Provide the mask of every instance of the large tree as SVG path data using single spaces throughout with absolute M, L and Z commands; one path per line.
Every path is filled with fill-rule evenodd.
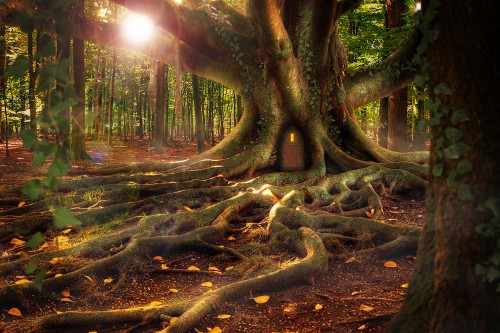
M 300 1 L 254 0 L 238 10 L 222 1 L 205 2 L 192 0 L 183 5 L 169 0 L 113 0 L 118 4 L 152 17 L 160 29 L 169 32 L 174 39 L 160 33 L 144 50 L 163 63 L 174 64 L 177 57 L 183 70 L 227 85 L 243 97 L 244 111 L 236 128 L 218 145 L 190 160 L 177 163 L 140 164 L 92 171 L 94 177 L 67 181 L 60 184 L 58 191 L 75 191 L 74 212 L 86 205 L 78 196 L 98 190 L 105 190 L 100 207 L 77 214 L 84 227 L 106 222 L 121 214 L 132 214 L 125 227 L 110 235 L 90 239 L 69 248 L 45 252 L 0 265 L 0 275 L 16 273 L 27 263 L 73 255 L 98 258 L 57 278 L 49 277 L 40 285 L 48 292 L 56 292 L 86 275 L 101 277 L 116 275 L 124 279 L 126 275 L 144 269 L 143 261 L 156 255 L 171 255 L 186 249 L 225 254 L 246 262 L 250 259 L 237 250 L 216 246 L 226 233 L 249 231 L 274 247 L 285 248 L 303 258 L 293 264 L 255 277 L 247 277 L 195 298 L 159 306 L 113 311 L 57 314 L 45 317 L 37 324 L 51 326 L 91 324 L 98 320 L 107 325 L 126 321 L 148 324 L 179 316 L 178 320 L 167 326 L 165 332 L 186 332 L 219 304 L 234 297 L 312 280 L 326 268 L 329 254 L 339 241 L 359 243 L 355 257 L 381 256 L 390 257 L 414 252 L 420 228 L 396 226 L 361 217 L 379 217 L 382 211 L 380 194 L 395 193 L 419 196 L 427 185 L 426 167 L 413 162 L 425 162 L 426 153 L 404 154 L 383 149 L 369 139 L 356 122 L 353 109 L 385 96 L 408 84 L 413 77 L 422 54 L 431 37 L 416 32 L 408 42 L 384 61 L 355 73 L 349 73 L 337 28 L 338 18 L 361 4 L 359 0 L 329 1 L 320 0 Z M 0 232 L 0 241 L 7 241 L 15 237 L 28 237 L 37 230 L 48 228 L 50 213 L 42 209 L 47 198 L 34 203 L 2 212 L 4 216 L 31 215 L 6 224 Z M 275 152 L 281 151 L 283 135 L 291 128 L 300 131 L 306 144 L 304 170 L 280 172 L 281 163 L 275 163 Z M 76 37 L 114 46 L 127 45 L 115 24 L 78 19 Z M 0 289 L 0 297 L 10 304 L 22 304 L 22 293 L 36 289 L 37 283 L 28 283 L 22 287 L 10 285 Z M 158 206 L 173 212 L 181 206 L 200 208 L 183 214 L 146 215 L 160 212 Z M 17 24 L 8 7 L 2 14 L 2 21 Z M 228 182 L 226 178 L 249 177 L 260 175 L 246 182 Z M 360 240 L 370 234 L 373 247 L 363 247 Z M 442 190 L 445 185 L 440 181 L 434 191 Z M 17 190 L 13 189 L 2 196 L 14 196 Z M 321 215 L 308 214 L 311 210 L 320 211 Z M 30 1 L 25 1 L 24 8 L 30 8 Z

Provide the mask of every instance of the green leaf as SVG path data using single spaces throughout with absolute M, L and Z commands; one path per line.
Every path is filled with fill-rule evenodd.
M 462 122 L 464 122 L 469 120 L 469 118 L 465 109 L 461 109 L 459 110 L 455 110 L 452 115 L 451 120 L 452 125 L 455 126 Z
M 459 141 L 464 135 L 463 131 L 462 131 L 459 129 L 449 127 L 445 129 L 445 134 L 448 139 L 449 140 L 453 143 L 455 143 Z
M 459 187 L 458 192 L 459 198 L 463 201 L 471 201 L 475 198 L 470 190 L 469 186 L 464 184 L 460 184 Z
M 24 9 L 18 12 L 18 14 L 19 26 L 21 30 L 22 31 L 26 33 L 34 32 L 33 31 L 35 26 L 34 21 L 30 16 L 28 12 Z
M 443 83 L 441 83 L 434 87 L 434 93 L 437 95 L 451 95 L 452 93 L 451 89 L 449 88 L 447 84 Z
M 434 166 L 432 170 L 432 174 L 436 177 L 440 177 L 441 176 L 443 172 L 444 166 L 442 163 L 439 163 Z
M 25 245 L 26 247 L 33 248 L 37 247 L 40 244 L 44 241 L 44 237 L 42 233 L 40 232 L 36 232 L 28 241 Z
M 38 268 L 36 264 L 32 261 L 31 260 L 28 264 L 28 265 L 25 270 L 25 273 L 29 275 L 33 274 L 36 270 Z
M 66 84 L 70 81 L 69 72 L 70 60 L 68 59 L 63 59 L 59 61 L 55 70 L 55 78 L 60 82 L 58 83 L 62 83 Z
M 41 181 L 37 179 L 29 181 L 25 184 L 21 190 L 21 192 L 29 197 L 30 199 L 35 200 L 39 198 L 44 192 L 44 190 L 42 186 Z
M 495 217 L 499 217 L 500 215 L 500 200 L 491 197 L 489 198 L 488 198 L 484 204 L 486 208 L 489 208 Z
M 452 170 L 447 178 L 447 187 L 449 187 L 449 188 L 457 186 L 457 182 L 456 180 L 457 174 L 456 170 Z
M 54 177 L 65 176 L 67 173 L 67 169 L 66 165 L 62 159 L 56 157 L 48 169 L 47 176 L 50 177 Z
M 33 164 L 34 168 L 36 168 L 40 166 L 45 160 L 55 154 L 57 150 L 57 145 L 53 143 L 45 141 L 40 141 L 42 142 L 39 142 L 36 149 L 34 153 L 34 157 Z
M 41 42 L 40 43 L 41 47 L 37 51 L 34 58 L 38 60 L 45 57 L 55 56 L 56 55 L 56 51 L 54 39 L 49 35 L 48 34 L 44 34 L 41 38 Z
M 81 221 L 72 215 L 72 214 L 68 209 L 63 207 L 60 207 L 55 209 L 54 214 L 54 219 L 53 223 L 56 228 L 61 229 L 65 228 L 69 226 L 77 226 L 81 225 Z
M 450 159 L 457 159 L 465 153 L 469 151 L 471 147 L 461 142 L 460 142 L 453 144 L 448 147 L 444 149 L 444 153 L 445 158 Z
M 478 263 L 475 267 L 475 271 L 476 275 L 485 275 L 487 270 L 486 267 L 483 266 L 479 264 Z
M 436 140 L 435 149 L 441 149 L 444 145 L 445 140 L 444 137 L 440 137 Z
M 24 55 L 19 55 L 15 60 L 9 67 L 5 72 L 6 77 L 18 76 L 22 76 L 27 72 L 29 64 L 27 57 L 23 56 Z
M 490 282 L 490 283 L 499 278 L 500 278 L 500 271 L 497 269 L 493 267 L 490 267 L 487 272 L 486 274 L 487 276 L 488 282 Z
M 23 144 L 26 148 L 30 148 L 34 146 L 37 142 L 37 134 L 35 130 L 30 128 L 25 130 L 21 133 L 21 136 L 23 140 Z
M 35 275 L 34 280 L 35 285 L 40 292 L 41 292 L 42 288 L 42 284 L 43 280 L 47 273 L 47 269 L 43 269 Z
M 463 175 L 467 173 L 473 169 L 472 163 L 464 158 L 457 163 L 456 169 L 458 173 L 458 174 Z

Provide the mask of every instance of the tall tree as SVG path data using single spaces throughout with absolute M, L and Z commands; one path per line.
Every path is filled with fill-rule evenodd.
M 201 153 L 205 151 L 204 142 L 204 132 L 203 130 L 204 126 L 202 118 L 202 109 L 201 104 L 200 89 L 199 80 L 197 76 L 193 74 L 192 77 L 193 101 L 194 102 L 196 129 L 196 139 L 197 143 L 198 153 Z
M 0 23 L 0 142 L 3 142 L 3 138 L 8 134 L 5 127 L 7 123 L 4 123 L 4 113 L 5 107 L 4 103 L 5 97 L 6 79 L 5 75 L 6 57 L 6 42 L 5 38 L 6 34 L 6 27 Z M 8 156 L 8 145 L 6 145 L 6 153 Z
M 500 83 L 500 71 L 499 54 L 496 43 L 500 30 L 497 23 L 500 18 L 497 1 L 492 0 L 480 1 L 467 0 L 463 1 L 423 1 L 424 17 L 427 17 L 426 30 L 438 29 L 437 39 L 427 52 L 427 61 L 434 102 L 439 100 L 437 114 L 439 124 L 432 127 L 434 141 L 431 147 L 431 168 L 436 171 L 430 181 L 426 199 L 427 210 L 423 235 L 420 241 L 416 266 L 406 301 L 392 326 L 391 332 L 496 332 L 500 327 L 500 294 L 497 288 L 500 275 L 498 258 L 500 254 L 498 223 L 500 202 L 499 191 L 498 152 L 500 148 L 500 134 L 498 130 L 500 97 L 498 90 Z M 434 25 L 429 24 L 435 13 Z
M 156 67 L 156 87 L 155 110 L 155 122 L 154 143 L 155 151 L 158 153 L 163 153 L 163 146 L 165 134 L 165 111 L 164 113 L 165 105 L 165 96 L 166 92 L 165 85 L 165 77 L 166 65 L 160 62 L 157 62 Z

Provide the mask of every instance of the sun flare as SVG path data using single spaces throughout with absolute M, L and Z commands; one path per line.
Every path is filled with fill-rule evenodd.
M 123 31 L 125 38 L 135 44 L 141 44 L 145 43 L 149 41 L 153 38 L 154 34 L 154 24 L 150 19 L 145 16 L 137 14 L 131 14 L 124 20 L 123 25 Z

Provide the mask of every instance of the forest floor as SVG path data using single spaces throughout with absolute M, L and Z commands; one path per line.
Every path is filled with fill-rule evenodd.
M 195 332 L 209 332 L 210 328 L 219 327 L 224 332 L 275 332 L 284 333 L 296 332 L 305 333 L 328 332 L 386 332 L 391 319 L 403 303 L 416 258 L 409 256 L 395 259 L 390 267 L 386 267 L 386 260 L 361 261 L 356 259 L 331 261 L 327 272 L 316 279 L 315 284 L 297 286 L 269 293 L 269 302 L 258 304 L 252 300 L 253 295 L 224 304 L 213 314 L 203 319 Z M 187 275 L 150 273 L 161 264 L 153 260 L 145 265 L 143 272 L 130 277 L 113 287 L 88 278 L 80 283 L 93 290 L 93 297 L 81 297 L 71 294 L 69 302 L 34 294 L 22 311 L 23 318 L 10 315 L 5 311 L 0 312 L 0 332 L 14 324 L 20 332 L 39 316 L 59 311 L 112 309 L 145 306 L 154 301 L 164 301 L 196 295 L 237 280 L 231 273 L 232 262 L 221 256 L 215 257 L 193 252 L 163 259 L 169 267 L 185 269 L 190 266 L 201 267 L 201 272 Z M 74 168 L 91 168 L 143 161 L 172 161 L 185 159 L 196 155 L 196 145 L 192 143 L 177 143 L 175 147 L 166 148 L 164 154 L 156 154 L 148 141 L 137 141 L 133 144 L 116 141 L 113 149 L 104 144 L 87 141 L 87 151 L 94 161 L 79 164 Z M 24 148 L 19 140 L 11 140 L 10 145 L 10 156 L 6 158 L 4 147 L 0 148 L 0 191 L 23 183 L 36 174 L 32 168 L 32 157 L 30 152 Z M 424 202 L 395 197 L 383 197 L 384 213 L 380 218 L 384 223 L 422 226 L 425 210 Z M 91 327 L 60 330 L 56 332 L 121 332 L 125 327 L 105 328 Z M 10 244 L 0 245 L 0 253 L 9 255 L 21 250 Z M 224 243 L 236 245 L 240 240 L 229 236 Z M 269 256 L 275 261 L 281 262 L 280 253 Z M 70 239 L 77 237 L 77 231 L 64 235 Z M 161 327 L 155 327 L 141 332 L 155 332 Z M 212 287 L 201 286 L 203 282 L 212 282 Z M 229 314 L 229 318 L 217 318 L 222 314 Z M 217 267 L 218 272 L 214 273 L 209 267 Z

